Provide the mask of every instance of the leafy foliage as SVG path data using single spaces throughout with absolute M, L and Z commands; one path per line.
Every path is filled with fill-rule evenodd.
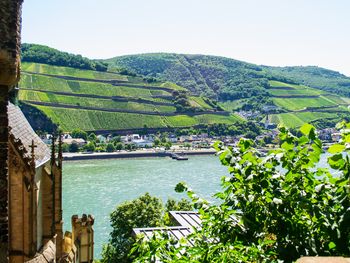
M 80 129 L 75 129 L 73 130 L 72 130 L 71 134 L 72 138 L 81 138 L 85 140 L 87 140 L 87 136 L 88 136 L 86 132 Z
M 59 66 L 64 66 L 82 69 L 87 69 L 101 71 L 107 71 L 107 65 L 104 63 L 99 61 L 95 61 L 85 58 L 80 55 L 75 55 L 60 51 L 46 46 L 34 44 L 28 44 L 24 43 L 21 47 L 21 60 L 25 62 L 34 62 L 47 64 Z
M 161 200 L 156 197 L 152 197 L 147 193 L 135 199 L 118 205 L 111 215 L 110 219 L 113 230 L 110 234 L 110 240 L 109 244 L 105 245 L 103 249 L 101 262 L 131 262 L 131 259 L 128 255 L 131 247 L 135 241 L 134 237 L 132 235 L 132 228 L 153 226 L 154 227 L 163 226 L 168 223 L 172 223 L 169 219 L 168 212 L 173 209 L 182 210 L 193 210 L 188 200 L 183 199 L 178 202 L 172 199 L 169 199 L 164 207 Z
M 220 141 L 215 145 L 223 165 L 228 166 L 231 176 L 222 178 L 223 190 L 215 195 L 221 202 L 217 205 L 213 205 L 200 198 L 184 183 L 177 184 L 176 190 L 180 192 L 186 191 L 202 219 L 202 228 L 198 229 L 185 240 L 175 241 L 165 233 L 156 233 L 148 243 L 141 235 L 131 252 L 138 257 L 134 262 L 171 262 L 273 262 L 282 261 L 291 262 L 304 255 L 315 255 L 324 256 L 329 255 L 350 256 L 350 157 L 342 152 L 349 150 L 350 136 L 350 124 L 342 123 L 337 127 L 343 129 L 342 140 L 328 149 L 331 155 L 328 159 L 328 165 L 337 172 L 337 176 L 332 175 L 328 168 L 319 168 L 318 164 L 322 150 L 322 145 L 313 126 L 309 124 L 302 125 L 299 136 L 295 136 L 285 128 L 280 128 L 280 148 L 271 152 L 266 156 L 262 156 L 253 146 L 253 142 L 248 139 L 241 139 L 235 147 L 225 147 Z

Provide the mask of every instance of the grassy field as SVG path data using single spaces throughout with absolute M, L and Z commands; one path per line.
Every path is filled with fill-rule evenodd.
M 45 64 L 26 62 L 21 63 L 21 69 L 24 71 L 36 73 L 55 75 L 62 76 L 67 76 L 79 78 L 95 79 L 104 80 L 113 80 L 126 81 L 132 84 L 137 84 L 145 86 L 156 86 L 170 88 L 176 90 L 188 90 L 171 82 L 154 82 L 148 83 L 144 81 L 142 77 L 134 77 L 108 72 L 102 72 L 90 70 L 85 70 L 67 67 L 47 65 Z
M 227 111 L 233 112 L 231 111 L 236 110 L 239 108 L 243 106 L 245 100 L 233 100 L 235 101 L 230 101 L 220 102 L 219 105 L 224 109 Z
M 293 89 L 289 90 L 277 89 L 269 89 L 269 93 L 273 96 L 316 96 L 320 95 L 320 92 L 316 90 L 312 89 Z
M 35 106 L 41 110 L 56 123 L 59 123 L 61 128 L 65 131 L 70 131 L 76 128 L 87 130 L 119 129 L 124 129 L 143 128 L 145 124 L 149 127 L 166 127 L 165 119 L 161 116 L 145 115 L 139 114 L 107 112 L 88 110 L 67 109 L 42 106 Z
M 189 101 L 192 107 L 207 109 L 212 109 L 212 108 L 209 104 L 205 102 L 203 98 L 199 97 L 190 96 L 189 99 Z
M 270 80 L 269 82 L 268 82 L 271 88 L 284 88 L 299 89 L 304 87 L 306 86 L 292 84 L 286 83 L 279 81 Z
M 336 95 L 326 94 L 328 95 L 324 97 L 329 100 L 334 102 L 335 103 L 343 105 L 349 105 L 350 103 L 350 98 L 341 97 Z
M 37 75 L 27 74 L 22 74 L 20 84 L 19 82 L 19 87 L 22 88 L 52 91 L 68 92 L 72 93 L 91 94 L 96 94 L 106 96 L 119 96 L 139 98 L 149 98 L 155 95 L 160 95 L 168 96 L 172 95 L 168 92 L 161 90 L 145 89 L 121 86 L 114 86 L 110 84 L 96 82 L 76 81 L 69 81 L 57 78 Z
M 337 114 L 336 113 L 326 112 L 301 112 L 297 113 L 290 113 L 274 114 L 270 116 L 271 118 L 271 122 L 276 123 L 278 123 L 290 128 L 300 127 L 301 126 L 305 123 L 320 119 L 329 118 L 337 118 Z
M 79 128 L 85 130 L 98 130 L 109 129 L 113 130 L 120 129 L 124 129 L 143 128 L 144 126 L 157 128 L 160 127 L 186 127 L 200 124 L 223 123 L 230 123 L 241 120 L 237 117 L 233 116 L 220 116 L 211 114 L 207 114 L 194 116 L 180 115 L 167 117 L 163 116 L 146 115 L 142 114 L 110 112 L 106 112 L 91 110 L 69 109 L 33 105 L 42 111 L 56 123 L 59 123 L 61 128 L 65 131 L 70 131 L 76 128 Z
M 325 93 L 325 92 L 302 85 L 297 85 L 289 84 L 277 81 L 269 81 L 269 84 L 271 88 L 269 89 L 269 93 L 273 96 L 317 96 Z
M 90 70 L 84 70 L 73 68 L 57 66 L 48 65 L 44 64 L 34 63 L 23 62 L 21 65 L 21 69 L 24 71 L 39 73 L 49 74 L 53 75 L 68 76 L 81 78 L 98 79 L 105 80 L 110 79 L 127 81 L 127 77 L 119 74 L 105 72 L 101 72 Z
M 322 107 L 333 106 L 337 106 L 337 103 L 326 98 L 322 96 L 315 98 L 273 98 L 273 102 L 278 106 L 285 109 L 293 111 L 298 110 L 300 110 L 309 107 Z
M 33 101 L 54 103 L 75 105 L 78 106 L 96 107 L 103 108 L 119 109 L 128 110 L 146 111 L 155 112 L 175 112 L 176 108 L 173 106 L 168 106 L 148 104 L 144 103 L 115 101 L 106 99 L 101 99 L 81 97 L 77 97 L 60 95 L 34 91 L 26 90 L 21 90 L 19 94 L 19 100 Z

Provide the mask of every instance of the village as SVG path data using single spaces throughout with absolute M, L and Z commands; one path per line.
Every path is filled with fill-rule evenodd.
M 227 135 L 223 136 L 214 136 L 207 133 L 203 133 L 186 135 L 179 135 L 175 133 L 140 134 L 130 134 L 121 136 L 112 134 L 104 135 L 96 135 L 93 133 L 88 134 L 80 129 L 71 133 L 66 133 L 62 134 L 62 149 L 64 154 L 71 153 L 118 152 L 129 152 L 138 150 L 147 151 L 171 151 L 178 152 L 193 150 L 206 150 L 211 149 L 213 144 L 217 141 L 221 141 L 228 146 L 234 146 L 244 135 L 231 136 Z M 256 144 L 259 148 L 270 149 L 274 148 L 278 140 L 278 136 L 279 132 L 277 128 L 267 129 L 253 139 Z M 342 135 L 334 128 L 327 128 L 318 131 L 319 137 L 325 144 L 338 141 Z M 52 134 L 46 134 L 40 137 L 48 145 L 52 143 Z

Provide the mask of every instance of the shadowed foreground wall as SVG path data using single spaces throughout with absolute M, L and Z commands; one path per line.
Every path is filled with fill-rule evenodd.
M 21 10 L 22 0 L 0 0 L 0 263 L 8 261 L 8 176 L 8 116 L 7 112 L 8 96 L 9 90 L 15 86 L 19 78 L 20 52 L 20 38 Z

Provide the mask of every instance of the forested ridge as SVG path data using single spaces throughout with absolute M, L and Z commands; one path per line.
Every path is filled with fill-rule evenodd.
M 73 67 L 74 68 L 92 70 L 103 71 L 107 71 L 107 64 L 102 62 L 93 60 L 83 57 L 80 55 L 76 55 L 64 52 L 58 50 L 47 46 L 35 44 L 30 44 L 24 43 L 21 47 L 21 60 L 24 62 L 33 62 L 59 66 Z
M 193 92 L 222 100 L 233 100 L 261 96 L 268 96 L 267 88 L 269 88 L 268 80 L 276 80 L 293 84 L 300 84 L 346 96 L 350 96 L 350 78 L 335 71 L 313 66 L 301 67 L 276 67 L 262 66 L 228 58 L 215 56 L 175 54 L 167 53 L 155 53 L 151 54 L 145 54 L 121 56 L 110 59 L 104 61 L 110 64 L 110 68 L 114 70 L 124 70 L 149 77 L 153 77 L 174 82 L 189 89 Z

